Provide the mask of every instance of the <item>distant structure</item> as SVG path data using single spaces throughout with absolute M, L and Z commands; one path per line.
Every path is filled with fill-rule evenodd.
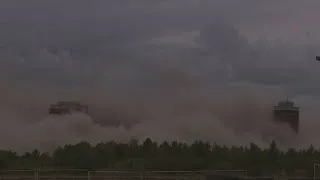
M 295 102 L 290 101 L 287 99 L 288 100 L 278 102 L 278 105 L 273 107 L 273 115 L 274 119 L 273 120 L 277 123 L 288 123 L 293 130 L 297 133 L 299 132 L 299 107 L 296 107 L 294 103 Z
M 55 104 L 51 104 L 49 107 L 49 114 L 52 115 L 60 115 L 71 114 L 73 112 L 81 112 L 87 114 L 88 114 L 88 106 L 86 105 L 84 105 L 78 102 L 68 101 L 59 101 Z

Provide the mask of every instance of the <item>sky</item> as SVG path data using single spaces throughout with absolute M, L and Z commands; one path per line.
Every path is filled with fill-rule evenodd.
M 240 145 L 254 142 L 266 147 L 270 141 L 269 134 L 277 134 L 276 141 L 289 137 L 290 130 L 269 123 L 271 108 L 279 101 L 287 97 L 301 107 L 301 131 L 291 144 L 282 142 L 283 146 L 305 147 L 311 144 L 320 145 L 316 140 L 319 125 L 317 112 L 320 105 L 320 85 L 318 80 L 320 76 L 320 63 L 315 60 L 315 56 L 320 54 L 320 25 L 316 19 L 320 16 L 318 9 L 320 2 L 315 0 L 304 1 L 298 0 L 271 0 L 267 2 L 248 0 L 237 1 L 231 0 L 147 0 L 135 1 L 123 0 L 98 1 L 71 0 L 67 1 L 31 0 L 27 1 L 3 0 L 0 4 L 0 60 L 1 114 L 2 139 L 9 136 L 13 138 L 0 144 L 0 148 L 9 148 L 21 151 L 36 147 L 46 150 L 65 143 L 75 143 L 81 140 L 87 140 L 93 143 L 112 139 L 126 141 L 133 137 L 140 139 L 151 136 L 156 141 L 177 140 L 189 141 L 200 139 L 226 144 Z M 68 117 L 48 117 L 47 112 L 48 105 L 62 99 L 67 100 L 76 100 L 89 104 L 90 117 L 83 115 L 72 115 Z M 101 121 L 135 124 L 130 130 L 121 127 L 106 127 Z

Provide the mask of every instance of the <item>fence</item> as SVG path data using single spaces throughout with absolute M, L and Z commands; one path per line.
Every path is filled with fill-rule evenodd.
M 39 169 L 35 170 L 35 172 L 36 175 L 35 180 L 52 180 L 56 179 L 71 180 L 88 180 L 88 173 L 89 171 L 85 169 Z
M 36 173 L 38 173 L 34 170 L 30 169 L 31 170 L 6 170 L 0 171 L 0 180 L 16 180 L 20 179 L 27 180 L 35 180 L 36 178 Z
M 246 170 L 219 170 L 197 171 L 145 171 L 141 172 L 137 171 L 91 171 L 84 169 L 28 169 L 26 170 L 8 170 L 0 171 L 0 180 L 110 180 L 159 180 L 163 179 L 170 180 L 174 180 L 178 179 L 181 180 L 189 179 L 200 180 L 205 179 L 205 176 L 209 174 L 224 173 L 224 174 L 235 175 L 234 173 L 242 173 L 242 177 L 246 175 Z

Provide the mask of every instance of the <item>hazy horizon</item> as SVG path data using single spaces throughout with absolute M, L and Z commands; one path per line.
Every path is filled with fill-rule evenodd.
M 320 107 L 320 85 L 318 80 L 320 73 L 320 64 L 315 60 L 315 56 L 320 55 L 319 26 L 317 22 L 319 1 L 271 1 L 265 2 L 246 0 L 240 2 L 216 0 L 176 0 L 170 1 L 160 0 L 135 2 L 126 0 L 118 1 L 47 1 L 33 0 L 21 2 L 4 0 L 0 2 L 0 74 L 1 100 L 0 148 L 22 151 L 38 148 L 42 150 L 49 150 L 65 143 L 75 143 L 84 140 L 94 143 L 111 140 L 126 141 L 133 137 L 140 139 L 150 137 L 156 141 L 171 140 L 191 141 L 199 139 L 229 145 L 245 145 L 253 142 L 263 147 L 269 145 L 272 136 L 284 147 L 304 148 L 312 144 L 319 148 L 320 142 L 316 140 L 319 133 L 318 107 Z M 293 139 L 291 129 L 270 123 L 271 109 L 279 101 L 287 97 L 301 107 L 300 133 Z M 61 117 L 49 117 L 47 106 L 59 100 L 74 100 L 88 103 L 92 118 L 79 114 Z M 94 122 L 112 120 L 127 122 L 140 122 L 128 130 L 122 127 L 102 126 Z

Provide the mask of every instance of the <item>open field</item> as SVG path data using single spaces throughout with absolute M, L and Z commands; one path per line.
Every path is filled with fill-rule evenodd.
M 9 176 L 1 176 L 1 180 L 277 180 L 277 178 L 273 177 L 250 177 L 234 178 L 232 177 L 224 179 L 225 178 L 210 176 L 212 177 L 206 177 L 206 175 L 202 174 L 190 175 L 192 174 L 186 175 L 150 175 L 140 176 L 139 174 L 133 175 L 134 174 L 127 175 L 121 174 L 123 175 L 102 175 L 89 177 L 87 176 L 82 176 L 78 175 L 76 176 L 66 175 L 52 176 L 54 175 L 48 176 L 37 176 L 39 177 L 27 175 L 23 176 L 24 175 L 18 176 L 11 175 Z M 281 180 L 313 180 L 313 178 L 289 177 L 285 178 L 281 178 Z M 316 180 L 320 180 L 318 177 Z
M 0 180 L 320 180 L 320 178 L 292 177 L 276 177 L 272 176 L 266 177 L 251 177 L 247 176 L 246 170 L 222 170 L 200 171 L 146 171 L 142 172 L 132 171 L 90 171 L 82 169 L 63 169 L 57 170 L 51 169 L 47 170 L 41 169 L 42 170 L 37 169 L 35 170 L 12 170 L 0 171 Z
M 171 180 L 205 180 L 206 175 L 216 173 L 224 174 L 245 176 L 246 172 L 245 170 L 236 170 L 232 171 L 228 170 L 212 171 L 200 171 L 196 172 L 190 171 L 148 171 L 142 172 L 126 171 L 91 171 L 76 169 L 78 170 L 14 170 L 0 171 L 0 180 L 110 180 Z
M 138 180 L 186 180 L 204 180 L 206 176 L 201 175 L 193 176 L 184 175 L 186 176 L 146 176 L 142 177 L 137 175 L 138 176 L 127 176 L 123 175 L 115 176 L 110 175 L 100 176 L 94 176 L 89 178 L 86 176 L 67 176 L 63 175 L 65 176 L 40 176 L 37 178 L 33 176 L 5 176 L 1 177 L 1 180 L 89 180 Z
M 29 175 L 25 174 L 15 175 L 12 174 L 8 175 L 1 175 L 0 180 L 277 180 L 277 177 L 248 177 L 244 176 L 236 178 L 231 176 L 230 177 L 226 176 L 223 177 L 219 176 L 197 173 L 161 173 L 146 173 L 144 174 L 132 172 L 133 173 L 113 173 L 104 173 L 96 174 L 91 176 L 85 175 L 68 175 L 64 174 L 48 175 L 43 175 L 35 173 L 34 175 Z M 314 178 L 294 177 L 282 177 L 278 180 L 314 180 Z M 316 180 L 320 180 L 318 177 Z

